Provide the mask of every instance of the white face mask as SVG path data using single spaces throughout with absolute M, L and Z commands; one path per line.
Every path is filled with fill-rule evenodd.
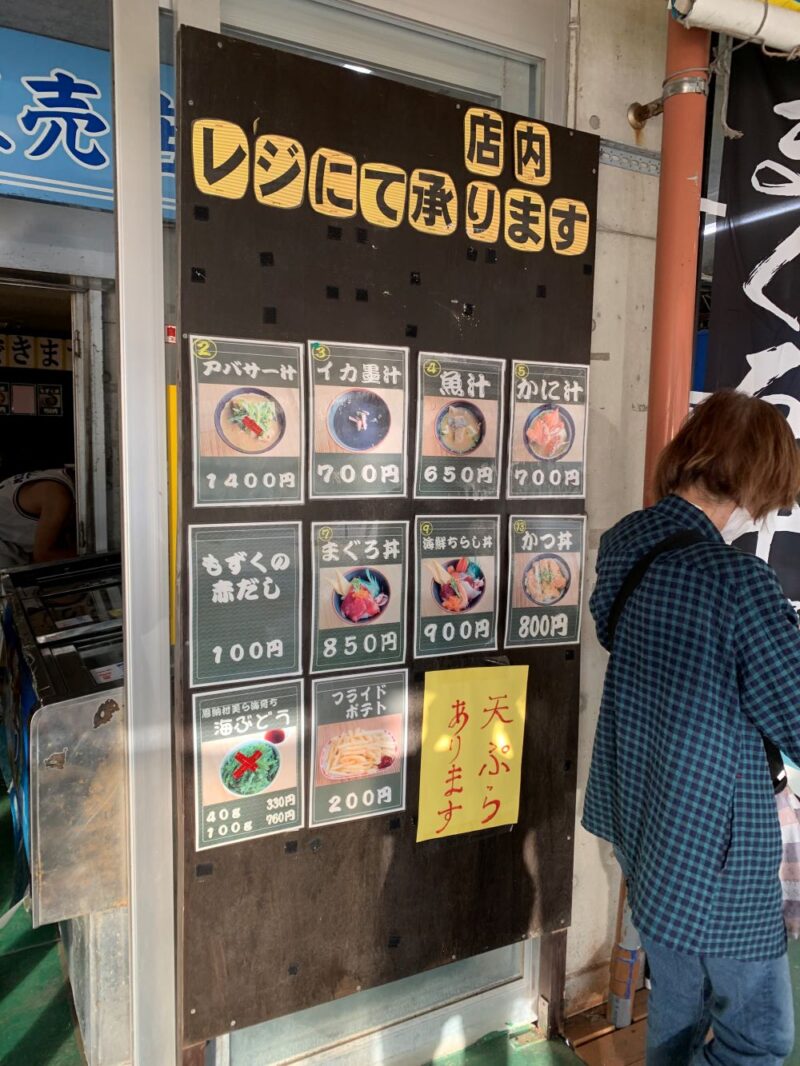
M 757 532 L 774 533 L 778 511 L 769 512 L 763 519 L 755 520 L 747 509 L 737 506 L 733 511 L 722 531 L 721 534 L 726 543 L 731 544 L 747 533 Z

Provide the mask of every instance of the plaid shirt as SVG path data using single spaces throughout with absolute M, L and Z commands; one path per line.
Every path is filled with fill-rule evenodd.
M 786 947 L 780 882 L 781 836 L 762 733 L 800 763 L 800 630 L 771 567 L 754 556 L 729 548 L 705 513 L 674 495 L 650 508 L 628 516 L 601 538 L 596 586 L 590 604 L 600 642 L 608 649 L 608 623 L 613 601 L 634 562 L 673 532 L 698 529 L 708 540 L 658 558 L 628 602 L 617 627 L 614 650 L 608 666 L 583 815 L 583 827 L 614 844 L 627 877 L 632 916 L 639 932 L 679 952 L 761 961 L 781 955 Z

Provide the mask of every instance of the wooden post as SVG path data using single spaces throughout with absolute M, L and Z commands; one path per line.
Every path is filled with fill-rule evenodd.
M 204 1066 L 205 1062 L 206 1041 L 202 1043 L 193 1045 L 188 1047 L 184 1047 L 182 1054 L 182 1066 Z
M 563 1034 L 565 1023 L 565 986 L 567 929 L 544 935 L 541 939 L 539 978 L 539 1018 L 538 1027 L 549 1040 Z

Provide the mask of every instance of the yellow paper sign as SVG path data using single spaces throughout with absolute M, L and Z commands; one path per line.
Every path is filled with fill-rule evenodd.
M 516 823 L 518 817 L 528 666 L 497 666 L 426 673 L 423 712 L 421 768 L 417 841 L 441 838 Z

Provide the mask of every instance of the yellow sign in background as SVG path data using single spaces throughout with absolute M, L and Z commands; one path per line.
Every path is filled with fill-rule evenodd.
M 417 842 L 516 823 L 518 819 L 528 666 L 497 666 L 426 673 L 423 712 L 421 766 Z

